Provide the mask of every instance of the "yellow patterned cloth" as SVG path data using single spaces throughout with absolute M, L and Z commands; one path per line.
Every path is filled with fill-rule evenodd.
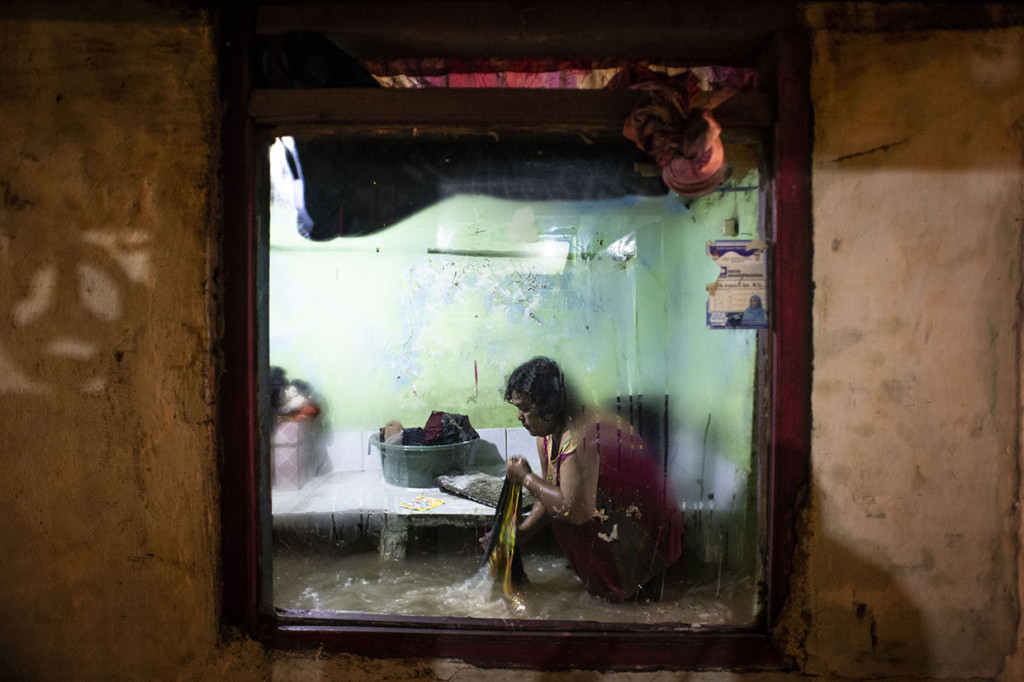
M 521 484 L 511 483 L 506 479 L 496 512 L 495 525 L 491 530 L 492 536 L 492 545 L 488 558 L 490 576 L 500 579 L 504 596 L 518 609 L 526 608 L 512 581 L 512 570 L 515 547 L 516 529 L 521 497 Z

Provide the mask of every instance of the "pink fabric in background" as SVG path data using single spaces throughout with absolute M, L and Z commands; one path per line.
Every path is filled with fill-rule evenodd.
M 623 128 L 623 134 L 652 156 L 662 169 L 662 179 L 671 190 L 685 197 L 704 196 L 722 185 L 727 171 L 724 150 L 720 137 L 721 127 L 714 119 L 710 110 L 692 106 L 710 93 L 749 90 L 756 88 L 756 70 L 727 67 L 687 67 L 646 62 L 623 63 L 616 60 L 552 59 L 440 59 L 369 60 L 363 65 L 383 86 L 401 88 L 633 89 L 638 91 L 638 102 Z

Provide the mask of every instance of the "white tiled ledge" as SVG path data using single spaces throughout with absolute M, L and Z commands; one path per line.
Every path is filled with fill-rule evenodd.
M 300 490 L 272 490 L 272 510 L 274 515 L 349 513 L 368 513 L 379 512 L 400 516 L 431 516 L 464 515 L 490 517 L 494 512 L 494 508 L 444 492 L 437 488 L 410 488 L 391 485 L 384 480 L 382 472 L 378 471 L 340 472 L 314 478 Z M 402 504 L 421 495 L 443 500 L 440 506 L 424 511 L 416 511 L 404 508 Z
M 392 485 L 386 482 L 381 471 L 340 472 L 314 478 L 300 490 L 274 490 L 271 496 L 274 531 L 301 537 L 306 542 L 320 542 L 343 545 L 347 542 L 373 540 L 383 558 L 400 559 L 405 556 L 409 530 L 414 527 L 433 526 L 458 527 L 481 527 L 490 525 L 495 513 L 494 508 L 432 488 L 411 488 Z M 422 495 L 440 500 L 441 504 L 431 509 L 419 511 L 403 507 L 401 503 L 411 501 Z

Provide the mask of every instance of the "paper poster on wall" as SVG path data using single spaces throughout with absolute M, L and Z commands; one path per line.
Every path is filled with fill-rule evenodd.
M 722 240 L 709 242 L 707 246 L 707 255 L 719 266 L 719 273 L 716 281 L 707 285 L 708 294 L 707 309 L 707 326 L 713 329 L 762 329 L 768 327 L 770 312 L 766 307 L 767 267 L 767 245 L 759 240 Z

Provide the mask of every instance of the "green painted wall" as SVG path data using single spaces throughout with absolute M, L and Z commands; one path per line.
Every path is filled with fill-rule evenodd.
M 269 338 L 271 363 L 285 368 L 291 377 L 309 380 L 324 399 L 334 430 L 371 430 L 394 418 L 409 426 L 422 425 L 432 409 L 466 413 L 477 428 L 517 426 L 514 410 L 503 401 L 504 379 L 519 362 L 541 353 L 558 359 L 588 402 L 605 403 L 617 396 L 644 395 L 647 407 L 661 406 L 668 394 L 673 439 L 684 456 L 722 456 L 745 469 L 749 464 L 755 332 L 710 330 L 705 327 L 706 284 L 714 280 L 718 268 L 705 255 L 705 242 L 720 237 L 724 219 L 738 218 L 742 237 L 756 237 L 757 190 L 720 192 L 684 205 L 679 197 L 588 202 L 517 202 L 463 195 L 442 202 L 376 235 L 316 244 L 297 235 L 293 214 L 275 202 L 271 232 Z M 569 240 L 569 258 L 523 257 L 524 252 L 538 254 L 547 240 Z M 635 256 L 619 263 L 606 249 L 619 240 L 635 243 Z M 757 187 L 756 172 L 734 185 Z M 702 453 L 688 444 L 699 439 Z

